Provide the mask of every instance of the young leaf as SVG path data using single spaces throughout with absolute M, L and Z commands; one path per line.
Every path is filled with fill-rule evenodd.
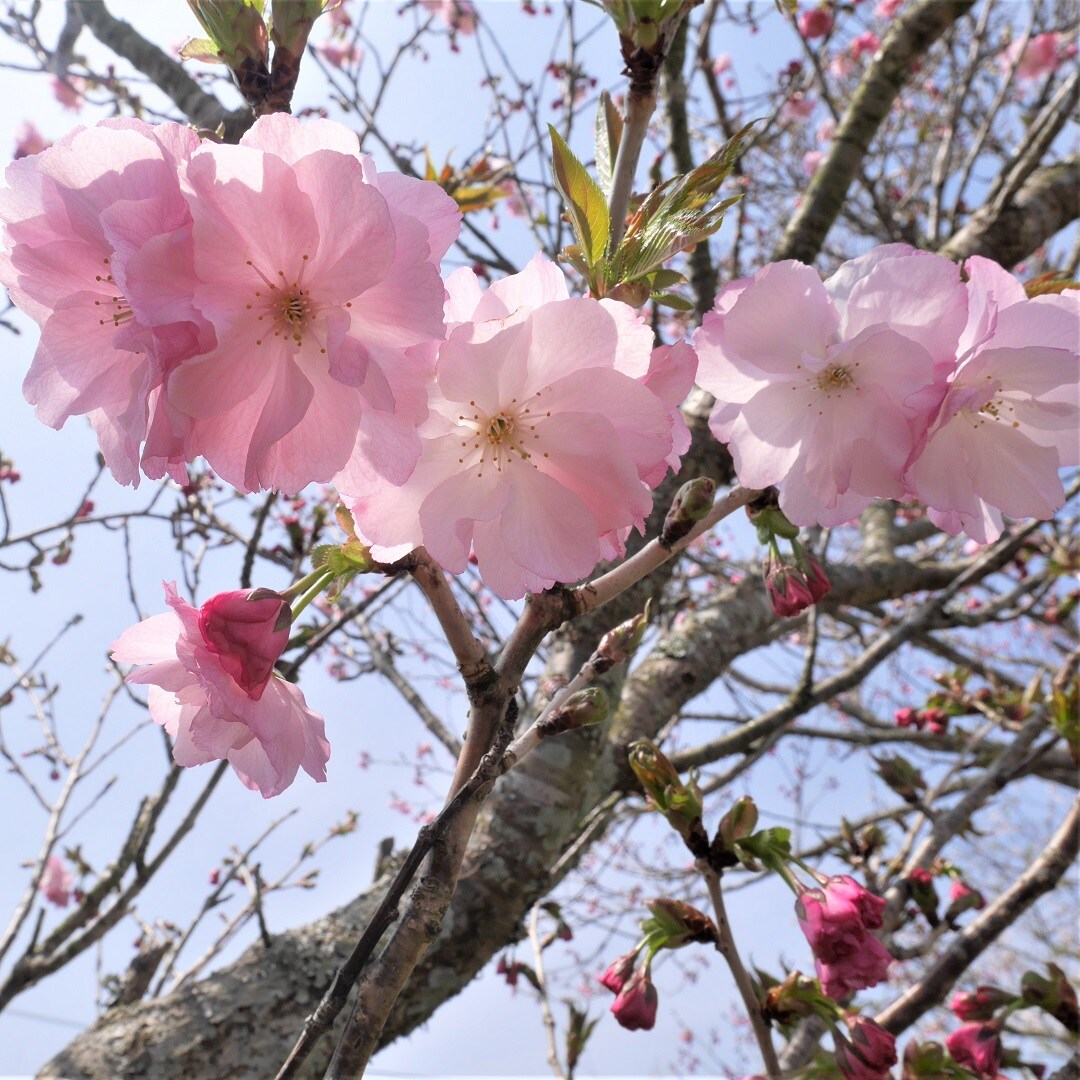
M 604 255 L 610 230 L 610 219 L 607 204 L 602 191 L 553 126 L 549 125 L 552 147 L 553 174 L 556 186 L 563 198 L 571 217 L 572 223 L 587 264 L 591 268 L 596 267 Z
M 601 92 L 598 107 L 595 126 L 595 143 L 596 167 L 600 185 L 605 197 L 609 196 L 615 163 L 623 129 L 623 118 L 613 103 L 607 90 Z

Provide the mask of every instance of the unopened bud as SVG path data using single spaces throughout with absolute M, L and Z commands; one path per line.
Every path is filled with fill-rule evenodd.
M 269 61 L 267 29 L 258 7 L 249 0 L 188 0 L 188 4 L 217 52 L 219 59 L 235 71 L 248 67 L 265 67 Z
M 1034 972 L 1025 972 L 1021 980 L 1021 995 L 1024 1002 L 1041 1008 L 1059 1021 L 1074 1035 L 1080 1032 L 1080 1009 L 1076 992 L 1070 984 L 1061 968 L 1054 963 L 1047 964 L 1048 976 L 1043 977 Z
M 272 11 L 271 36 L 276 48 L 282 49 L 295 56 L 301 55 L 306 46 L 311 29 L 315 21 L 324 9 L 324 0 L 274 0 Z
M 636 615 L 606 633 L 602 638 L 596 650 L 596 657 L 602 662 L 601 667 L 605 670 L 630 658 L 640 645 L 647 627 L 651 602 L 651 598 L 644 612 Z
M 991 1020 L 997 1010 L 1018 1001 L 1016 996 L 993 985 L 980 985 L 973 991 L 958 991 L 951 1000 L 949 1007 L 957 1018 L 965 1022 L 983 1022 Z
M 654 952 L 662 948 L 675 949 L 691 943 L 715 944 L 719 939 L 717 929 L 712 920 L 698 909 L 684 902 L 670 898 L 656 898 L 645 903 L 652 917 L 643 921 L 641 925 L 650 949 Z
M 741 796 L 722 818 L 719 825 L 719 834 L 726 849 L 733 849 L 738 841 L 750 836 L 755 831 L 758 821 L 758 813 L 756 805 L 750 796 Z
M 656 808 L 681 835 L 696 856 L 707 854 L 708 842 L 702 823 L 702 796 L 692 773 L 689 782 L 683 781 L 667 757 L 650 740 L 639 740 L 631 745 L 629 756 L 630 767 L 641 784 L 651 805 Z
M 572 694 L 564 704 L 553 710 L 551 714 L 539 722 L 537 726 L 541 733 L 545 737 L 600 723 L 607 717 L 609 709 L 608 694 L 600 687 L 587 687 Z
M 712 508 L 716 489 L 716 483 L 708 477 L 700 477 L 683 485 L 676 494 L 665 520 L 659 541 L 663 547 L 670 548 L 689 533 L 696 523 L 704 519 Z
M 767 1020 L 780 1024 L 787 1024 L 814 1014 L 831 1019 L 835 1014 L 835 1005 L 823 995 L 816 979 L 810 978 L 795 970 L 787 976 L 783 982 L 770 987 L 765 995 L 761 1011 Z

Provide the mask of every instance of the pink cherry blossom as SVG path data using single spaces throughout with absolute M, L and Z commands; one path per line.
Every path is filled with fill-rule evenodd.
M 477 15 L 475 7 L 471 0 L 420 0 L 421 6 L 433 14 L 439 16 L 451 31 L 469 35 L 475 33 L 477 21 Z
M 825 37 L 833 28 L 833 15 L 827 7 L 818 7 L 803 12 L 798 19 L 798 28 L 801 35 L 809 40 Z
M 201 612 L 179 597 L 173 583 L 163 583 L 170 612 L 154 616 L 125 631 L 112 646 L 112 657 L 119 662 L 148 666 L 127 675 L 128 683 L 149 684 L 148 704 L 151 717 L 173 738 L 173 758 L 180 766 L 192 766 L 218 759 L 227 759 L 243 784 L 269 798 L 289 787 L 300 767 L 318 782 L 325 781 L 325 767 L 330 751 L 321 716 L 309 709 L 299 688 L 272 674 L 262 686 L 244 687 L 234 676 L 235 664 L 225 665 L 212 601 Z M 211 631 L 204 632 L 199 622 L 206 621 Z
M 803 173 L 808 176 L 813 176 L 821 165 L 825 158 L 825 152 L 815 150 L 804 153 L 801 164 Z
M 6 172 L 7 189 L 0 193 L 0 218 L 6 226 L 0 276 L 15 303 L 41 326 L 41 340 L 22 389 L 42 422 L 58 428 L 72 415 L 89 415 L 108 466 L 121 483 L 138 483 L 140 446 L 152 424 L 162 425 L 154 396 L 170 366 L 213 342 L 212 333 L 181 295 L 184 265 L 190 261 L 190 217 L 177 180 L 177 168 L 199 143 L 194 132 L 176 123 L 153 127 L 135 119 L 117 119 L 73 131 L 47 150 L 12 164 Z M 136 282 L 148 291 L 161 287 L 167 297 L 156 318 L 148 321 L 135 313 Z
M 1062 59 L 1061 34 L 1054 32 L 1037 34 L 1026 41 L 1022 39 L 1013 42 L 1004 50 L 999 59 L 1002 68 L 1006 71 L 1014 68 L 1014 77 L 1020 81 L 1032 81 L 1040 79 L 1056 70 Z
M 334 67 L 339 69 L 355 65 L 361 61 L 365 52 L 354 42 L 345 43 L 333 41 L 329 41 L 315 46 L 315 51 Z
M 399 483 L 408 475 L 420 450 L 415 428 L 422 419 L 426 368 L 405 358 L 404 349 L 442 335 L 443 290 L 438 263 L 457 233 L 460 215 L 453 201 L 436 185 L 395 174 L 378 174 L 369 158 L 359 155 L 355 135 L 341 125 L 323 119 L 305 123 L 282 113 L 259 118 L 237 146 L 206 144 L 193 154 L 183 173 L 194 225 L 194 306 L 215 329 L 217 346 L 173 370 L 164 390 L 171 408 L 184 419 L 185 454 L 202 454 L 220 476 L 245 491 L 271 487 L 294 492 L 309 483 L 327 481 L 357 453 L 371 470 Z
M 816 100 L 800 91 L 797 91 L 787 98 L 781 107 L 779 115 L 782 121 L 793 123 L 808 119 L 813 113 L 816 106 Z
M 1080 300 L 1068 293 L 1027 299 L 1018 282 L 990 260 L 972 257 L 965 265 L 970 314 L 959 345 L 959 360 L 931 427 L 914 448 L 907 474 L 908 487 L 928 508 L 933 522 L 949 533 L 963 532 L 980 543 L 989 543 L 1001 534 L 1004 515 L 1048 519 L 1065 501 L 1058 469 L 1080 464 L 1080 442 L 1075 435 L 1080 417 L 1080 354 Z
M 818 975 L 824 993 L 835 1000 L 857 990 L 873 986 L 885 979 L 891 958 L 880 941 L 869 931 L 881 927 L 884 901 L 870 893 L 848 876 L 830 878 L 824 888 L 811 889 L 801 895 L 796 904 L 796 912 L 802 929 L 815 956 Z
M 632 975 L 639 949 L 635 948 L 612 962 L 599 979 L 600 984 L 617 995 L 621 992 Z
M 837 1038 L 836 1061 L 841 1074 L 847 1080 L 889 1080 L 891 1067 L 897 1063 L 896 1042 L 895 1037 L 869 1018 L 850 1014 L 845 1017 L 852 1042 Z
M 217 656 L 218 662 L 253 700 L 259 700 L 272 675 L 274 666 L 288 642 L 291 623 L 291 611 L 287 603 L 280 595 L 267 590 L 240 590 L 213 595 L 200 609 L 198 619 L 199 629 L 206 647 Z
M 732 283 L 719 294 L 715 310 L 707 314 L 694 342 L 699 358 L 699 384 L 719 400 L 709 423 L 716 437 L 729 444 L 741 484 L 755 488 L 779 485 L 781 507 L 793 523 L 836 525 L 855 517 L 876 497 L 901 497 L 904 492 L 903 472 L 925 419 L 942 398 L 945 373 L 953 364 L 958 336 L 966 318 L 965 294 L 957 269 L 948 260 L 895 245 L 844 265 L 824 284 L 813 269 L 792 261 L 766 266 L 751 279 Z
M 999 1030 L 994 1024 L 975 1022 L 964 1025 L 946 1037 L 946 1047 L 955 1062 L 973 1071 L 978 1077 L 990 1080 L 997 1076 L 1002 1060 L 1002 1049 Z
M 658 1008 L 658 995 L 646 965 L 642 965 L 631 977 L 621 989 L 612 1005 L 610 1010 L 619 1024 L 628 1030 L 650 1030 L 654 1027 Z
M 720 76 L 732 68 L 732 57 L 726 53 L 721 53 L 714 58 L 712 64 L 712 71 L 715 76 Z
M 980 985 L 973 991 L 958 991 L 950 1001 L 949 1008 L 960 1020 L 967 1022 L 976 1021 L 985 1022 L 992 1018 L 996 1010 L 1015 1001 L 1015 996 L 992 985 Z
M 853 60 L 857 60 L 865 53 L 875 54 L 880 47 L 880 38 L 874 33 L 869 30 L 853 38 L 850 47 L 850 53 Z
M 890 20 L 894 18 L 905 3 L 905 0 L 880 0 L 874 10 L 874 14 L 878 17 L 885 20 Z
M 621 551 L 621 531 L 642 524 L 651 507 L 649 484 L 659 481 L 673 447 L 673 400 L 685 382 L 670 354 L 653 362 L 650 331 L 626 306 L 613 302 L 566 298 L 566 284 L 558 267 L 538 255 L 522 273 L 503 279 L 483 294 L 471 270 L 460 270 L 448 279 L 447 319 L 452 329 L 438 349 L 426 420 L 420 430 L 424 450 L 412 476 L 401 488 L 375 482 L 367 492 L 358 489 L 355 477 L 344 475 L 335 482 L 350 502 L 359 532 L 372 544 L 375 558 L 389 561 L 422 544 L 450 573 L 463 573 L 473 551 L 485 583 L 501 597 L 514 598 L 587 575 L 601 557 Z
M 38 887 L 40 893 L 49 902 L 59 907 L 64 908 L 68 906 L 75 880 L 73 875 L 59 856 L 53 855 L 47 859 Z

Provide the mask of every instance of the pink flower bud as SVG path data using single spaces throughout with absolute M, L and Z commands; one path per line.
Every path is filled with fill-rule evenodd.
M 851 1080 L 877 1080 L 888 1077 L 890 1068 L 897 1063 L 896 1040 L 893 1035 L 869 1018 L 856 1015 L 849 1015 L 845 1018 L 851 1037 L 851 1044 L 839 1043 L 837 1049 L 837 1063 L 843 1075 Z M 855 1066 L 851 1071 L 846 1071 L 841 1061 L 840 1046 L 845 1046 L 847 1060 Z
M 654 1027 L 658 1006 L 658 994 L 651 981 L 647 967 L 643 965 L 633 975 L 620 992 L 611 1007 L 611 1011 L 620 1025 L 629 1030 L 650 1030 Z
M 973 991 L 959 991 L 952 998 L 949 1007 L 957 1018 L 965 1022 L 979 1021 L 984 1022 L 992 1019 L 994 1012 L 1005 1005 L 1015 1001 L 1015 996 L 994 986 L 988 985 L 980 985 Z
M 1002 1050 L 998 1029 L 994 1024 L 974 1022 L 965 1025 L 945 1038 L 947 1049 L 956 1063 L 973 1071 L 981 1078 L 989 1080 L 997 1076 L 1001 1064 Z
M 67 907 L 70 901 L 74 878 L 60 857 L 54 855 L 48 858 L 39 885 L 39 891 L 47 901 L 61 908 Z
M 908 728 L 914 726 L 918 727 L 918 714 L 916 710 L 909 707 L 905 707 L 894 712 L 894 719 L 897 726 L 903 728 Z
M 274 665 L 288 642 L 292 611 L 282 597 L 267 590 L 233 591 L 215 595 L 202 605 L 198 618 L 199 629 L 206 647 L 217 656 L 222 666 L 252 700 L 259 700 L 271 676 Z
M 808 40 L 824 37 L 831 31 L 834 22 L 832 14 L 827 8 L 819 7 L 805 12 L 798 19 L 799 32 Z
M 600 978 L 600 984 L 617 995 L 621 993 L 631 976 L 639 949 L 635 949 L 619 957 L 612 963 Z

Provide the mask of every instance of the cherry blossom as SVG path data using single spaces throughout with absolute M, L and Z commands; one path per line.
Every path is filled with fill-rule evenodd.
M 264 681 L 242 685 L 234 675 L 235 665 L 222 658 L 238 655 L 238 649 L 223 647 L 218 620 L 223 606 L 228 611 L 236 602 L 211 600 L 200 611 L 178 596 L 174 583 L 163 583 L 170 612 L 151 617 L 125 631 L 112 646 L 112 657 L 119 662 L 147 666 L 126 676 L 129 683 L 149 685 L 148 704 L 151 717 L 173 738 L 173 758 L 180 766 L 191 766 L 226 758 L 244 785 L 268 798 L 280 793 L 293 782 L 300 767 L 318 782 L 324 781 L 330 751 L 322 717 L 308 708 L 301 690 L 273 673 Z
M 12 156 L 13 160 L 18 160 L 31 155 L 39 153 L 52 145 L 31 121 L 25 121 L 16 132 L 16 141 Z
M 1058 469 L 1080 464 L 1080 442 L 1075 435 L 1080 415 L 1078 332 L 1080 328 L 1080 301 L 1069 293 L 1027 299 L 1019 282 L 991 261 L 976 257 L 965 263 L 971 311 L 959 345 L 960 358 L 932 424 L 914 449 L 906 480 L 914 494 L 928 506 L 931 519 L 949 533 L 963 532 L 983 544 L 998 538 L 1003 528 L 1003 516 L 1049 518 L 1065 502 Z
M 970 1069 L 976 1076 L 989 1080 L 997 1076 L 1002 1060 L 1002 1049 L 999 1029 L 992 1023 L 973 1022 L 964 1025 L 946 1037 L 946 1046 L 955 1063 Z
M 626 982 L 619 990 L 610 1010 L 619 1024 L 627 1030 L 650 1030 L 654 1027 L 658 1009 L 658 993 L 651 980 L 648 964 L 643 964 Z
M 601 558 L 619 553 L 623 530 L 642 525 L 651 508 L 649 485 L 659 481 L 676 442 L 672 412 L 683 379 L 670 352 L 653 359 L 650 329 L 622 304 L 567 297 L 564 277 L 556 265 L 538 255 L 522 273 L 501 280 L 483 294 L 471 270 L 458 271 L 447 280 L 449 336 L 438 348 L 426 423 L 419 429 L 424 451 L 410 479 L 401 487 L 375 483 L 369 493 L 357 489 L 354 477 L 340 476 L 337 487 L 349 498 L 359 532 L 370 542 L 376 559 L 389 561 L 422 544 L 447 571 L 461 574 L 474 553 L 485 582 L 501 597 L 514 598 L 587 575 Z
M 728 284 L 694 339 L 699 358 L 699 384 L 719 400 L 709 423 L 716 437 L 729 444 L 741 484 L 755 488 L 779 485 L 781 507 L 793 523 L 835 525 L 852 519 L 876 497 L 903 497 L 903 472 L 925 419 L 942 399 L 946 374 L 954 365 L 956 344 L 966 318 L 966 295 L 957 268 L 946 259 L 893 244 L 842 266 L 825 284 L 812 268 L 792 261 L 768 265 L 751 278 Z
M 1062 59 L 1061 35 L 1055 32 L 1046 32 L 1034 36 L 1027 40 L 1022 39 L 1015 41 L 1004 50 L 999 59 L 1001 65 L 1004 70 L 1014 69 L 1014 77 L 1020 81 L 1032 81 L 1040 79 L 1056 70 Z
M 205 646 L 218 657 L 218 661 L 248 695 L 256 701 L 260 698 L 272 675 L 274 666 L 288 642 L 291 623 L 291 612 L 288 604 L 280 595 L 269 590 L 239 590 L 213 595 L 200 609 L 198 619 L 199 629 Z
M 320 120 L 304 123 L 284 113 L 261 117 L 235 147 L 207 144 L 194 153 L 183 174 L 194 225 L 193 306 L 214 326 L 217 346 L 173 371 L 165 388 L 170 407 L 184 419 L 185 455 L 201 454 L 222 477 L 244 491 L 270 487 L 295 492 L 308 483 L 327 481 L 357 453 L 368 468 L 399 483 L 409 474 L 420 449 L 415 427 L 423 419 L 425 368 L 405 359 L 405 348 L 441 336 L 443 292 L 438 263 L 456 234 L 460 218 L 456 205 L 437 185 L 394 174 L 378 174 L 369 158 L 359 154 L 355 135 L 340 124 Z
M 798 19 L 798 28 L 801 35 L 808 40 L 825 37 L 833 28 L 833 16 L 827 7 L 818 7 L 803 12 Z
M 49 902 L 64 909 L 69 904 L 75 879 L 63 860 L 59 856 L 53 855 L 47 859 L 38 887 L 40 893 Z
M 89 415 L 107 464 L 120 483 L 138 483 L 140 446 L 152 423 L 161 424 L 153 397 L 169 367 L 213 340 L 209 329 L 170 282 L 190 261 L 190 218 L 176 178 L 179 165 L 198 145 L 196 133 L 175 123 L 153 127 L 135 119 L 117 119 L 73 131 L 48 150 L 13 163 L 6 172 L 8 188 L 0 194 L 0 218 L 6 225 L 0 276 L 14 303 L 41 326 L 41 339 L 22 389 L 42 422 L 59 429 L 71 415 Z M 133 291 L 138 280 L 144 290 L 164 289 L 158 317 L 150 322 L 136 315 Z
M 420 0 L 421 6 L 431 13 L 440 17 L 451 31 L 469 35 L 475 33 L 477 21 L 477 15 L 475 7 L 471 0 Z
M 837 1037 L 836 1048 L 836 1062 L 842 1076 L 847 1080 L 889 1080 L 891 1067 L 897 1063 L 896 1042 L 895 1037 L 869 1018 L 857 1015 L 847 1015 L 845 1019 L 851 1038 L 851 1042 Z
M 835 1000 L 849 993 L 873 986 L 885 979 L 891 958 L 882 944 L 870 931 L 881 927 L 884 901 L 866 890 L 849 876 L 831 877 L 824 887 L 804 891 L 796 903 L 796 912 L 802 929 L 815 955 L 817 972 L 824 993 Z

